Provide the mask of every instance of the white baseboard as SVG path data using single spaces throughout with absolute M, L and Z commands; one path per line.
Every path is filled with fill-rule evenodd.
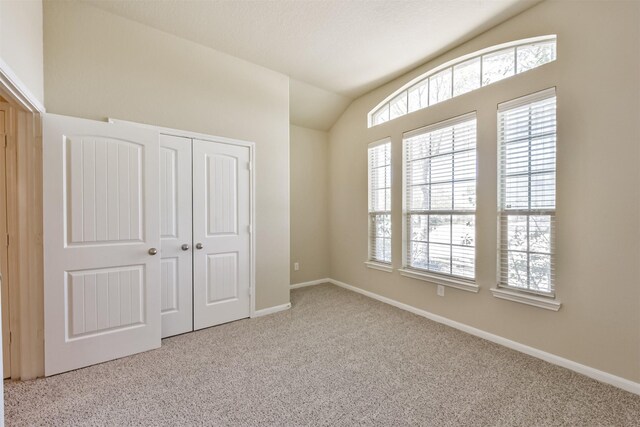
M 320 279 L 311 281 L 298 283 L 296 284 L 292 284 L 290 285 L 290 289 L 295 289 L 305 287 L 322 284 L 328 283 L 332 283 L 332 279 L 326 278 L 322 279 Z
M 284 304 L 267 308 L 266 309 L 256 310 L 253 315 L 252 318 L 264 316 L 287 310 L 291 308 L 291 303 L 287 303 L 285 304 Z
M 429 312 L 362 289 L 333 279 L 326 280 L 335 285 L 343 288 L 366 296 L 431 320 L 451 327 L 526 354 L 584 375 L 591 378 L 635 394 L 640 395 L 640 384 L 614 375 L 561 357 L 511 340 Z

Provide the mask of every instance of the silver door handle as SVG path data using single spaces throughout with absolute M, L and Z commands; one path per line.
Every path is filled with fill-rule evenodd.
M 204 248 L 202 247 L 204 247 L 202 243 L 198 243 L 194 246 L 199 250 Z
M 159 251 L 155 248 L 150 248 L 148 251 L 149 255 L 153 255 L 152 256 L 157 254 L 158 252 Z
M 185 251 L 189 250 L 189 248 L 190 248 L 188 244 L 183 244 L 181 247 L 182 250 Z

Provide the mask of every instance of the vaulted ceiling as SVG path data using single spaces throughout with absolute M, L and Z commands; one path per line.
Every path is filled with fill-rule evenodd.
M 161 0 L 83 0 L 87 3 L 104 10 L 280 72 L 291 77 L 291 123 L 323 130 L 331 126 L 353 98 L 359 96 L 528 8 L 541 0 L 235 0 Z

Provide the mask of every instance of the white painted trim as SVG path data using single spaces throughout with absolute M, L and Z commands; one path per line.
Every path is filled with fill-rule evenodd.
M 259 310 L 256 310 L 252 313 L 251 318 L 254 318 L 268 315 L 287 310 L 291 308 L 291 303 L 288 303 L 284 304 L 268 308 Z
M 331 279 L 327 278 L 323 278 L 325 279 L 321 279 L 293 284 L 290 285 L 290 289 L 294 289 L 311 286 L 322 284 L 331 283 Z
M 372 261 L 367 261 L 363 263 L 369 268 L 386 272 L 391 273 L 393 272 L 393 267 L 390 265 Z
M 256 317 L 256 263 L 256 167 L 256 146 L 255 142 L 210 135 L 194 132 L 163 127 L 159 126 L 112 118 L 108 118 L 108 123 L 119 124 L 124 124 L 157 130 L 160 134 L 212 142 L 241 146 L 249 148 L 250 170 L 250 231 L 251 237 L 250 260 L 250 317 Z
M 250 163 L 250 220 L 251 234 L 250 263 L 251 268 L 250 275 L 250 289 L 251 293 L 250 300 L 250 315 L 255 317 L 256 307 L 256 226 L 256 148 L 254 143 L 250 143 L 249 147 Z
M 391 142 L 391 137 L 386 137 L 373 142 L 372 142 L 368 144 L 368 149 L 374 148 L 378 146 L 386 144 Z
M 425 281 L 449 287 L 475 293 L 479 292 L 479 286 L 472 281 L 465 281 L 465 280 L 452 277 L 451 278 L 433 274 L 403 268 L 398 270 L 402 276 Z
M 14 100 L 31 113 L 45 113 L 45 107 L 30 91 L 27 87 L 18 77 L 4 60 L 0 59 L 0 86 L 2 86 Z
M 368 261 L 379 263 L 379 261 L 373 261 L 374 257 L 372 253 L 372 227 L 371 214 L 375 212 L 378 214 L 385 212 L 391 215 L 391 211 L 377 211 L 372 208 L 372 151 L 385 145 L 389 145 L 389 170 L 392 171 L 392 163 L 393 158 L 391 148 L 391 137 L 386 137 L 368 144 L 367 153 L 367 221 L 368 227 L 367 236 L 367 241 Z M 389 195 L 392 196 L 392 189 L 389 189 Z
M 552 98 L 556 96 L 556 87 L 552 87 L 540 91 L 523 96 L 518 98 L 503 102 L 498 105 L 498 112 L 501 113 L 505 111 L 526 105 L 532 103 Z
M 532 295 L 527 293 L 514 291 L 502 288 L 491 288 L 490 290 L 494 297 L 524 304 L 541 308 L 553 311 L 558 311 L 561 306 L 561 302 L 555 299 Z
M 425 133 L 428 133 L 448 127 L 450 127 L 466 122 L 473 120 L 477 120 L 477 111 L 474 110 L 470 112 L 448 119 L 415 129 L 408 131 L 403 133 L 403 139 L 411 138 L 417 135 L 421 135 Z
M 561 357 L 511 340 L 429 312 L 362 289 L 333 279 L 329 279 L 332 284 L 363 295 L 442 324 L 446 325 L 470 334 L 545 361 L 552 364 L 563 367 L 591 378 L 635 394 L 640 395 L 640 383 L 634 382 L 614 375 Z

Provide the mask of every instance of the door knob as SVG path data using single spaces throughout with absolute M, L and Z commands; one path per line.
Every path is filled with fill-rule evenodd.
M 182 250 L 185 251 L 189 250 L 189 245 L 187 244 L 183 244 L 181 247 Z
M 194 246 L 199 250 L 204 248 L 202 247 L 204 247 L 202 243 L 198 243 Z
M 148 251 L 149 255 L 153 255 L 152 256 L 157 254 L 158 252 L 156 248 L 150 248 Z

